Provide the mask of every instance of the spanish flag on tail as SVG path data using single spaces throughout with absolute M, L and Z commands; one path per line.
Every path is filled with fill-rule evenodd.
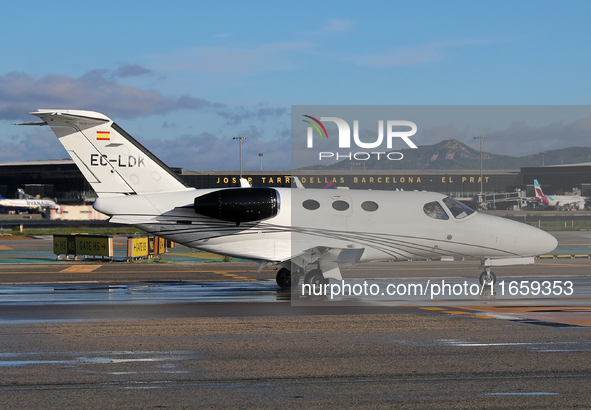
M 98 140 L 109 141 L 110 139 L 110 132 L 108 131 L 97 131 L 96 139 Z

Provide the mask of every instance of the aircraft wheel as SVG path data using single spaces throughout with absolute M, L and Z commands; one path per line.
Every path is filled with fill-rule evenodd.
M 320 269 L 314 269 L 307 273 L 305 277 L 305 283 L 314 286 L 321 286 L 325 283 L 325 279 Z
M 292 289 L 296 287 L 299 284 L 300 278 L 299 272 L 294 274 L 293 272 L 291 275 L 291 285 Z
M 494 285 L 496 282 L 496 275 L 491 271 L 483 271 L 480 276 L 479 279 L 481 285 Z
M 276 277 L 276 281 L 279 287 L 283 289 L 288 289 L 291 287 L 292 283 L 292 278 L 291 271 L 286 268 L 281 268 L 277 273 Z

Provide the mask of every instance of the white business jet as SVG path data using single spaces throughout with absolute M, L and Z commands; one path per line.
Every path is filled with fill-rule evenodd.
M 191 247 L 234 257 L 256 260 L 279 268 L 276 279 L 279 287 L 288 288 L 303 277 L 305 282 L 314 285 L 326 284 L 329 279 L 342 280 L 340 265 L 378 260 L 405 260 L 419 258 L 442 259 L 481 259 L 484 270 L 480 276 L 481 283 L 494 283 L 495 276 L 490 267 L 496 266 L 534 263 L 534 256 L 552 251 L 558 243 L 554 237 L 536 228 L 515 221 L 478 213 L 450 197 L 432 192 L 303 189 L 299 188 L 243 187 L 220 189 L 198 189 L 187 187 L 183 181 L 162 162 L 105 115 L 89 111 L 45 109 L 30 113 L 43 121 L 21 125 L 49 125 L 97 194 L 94 209 L 110 216 L 113 223 L 133 225 L 143 230 Z

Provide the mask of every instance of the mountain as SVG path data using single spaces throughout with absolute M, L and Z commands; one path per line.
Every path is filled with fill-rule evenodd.
M 378 160 L 374 156 L 367 161 L 345 160 L 326 166 L 319 165 L 307 167 L 302 169 L 346 170 L 357 169 L 364 166 L 366 170 L 389 170 L 393 169 L 424 170 L 480 169 L 480 152 L 454 139 L 442 141 L 433 145 L 424 145 L 416 149 L 403 149 L 399 151 L 404 155 L 403 160 L 397 161 L 384 159 Z M 483 152 L 482 167 L 487 170 L 496 169 L 518 169 L 522 167 L 534 167 L 546 165 L 572 164 L 576 163 L 591 162 L 591 147 L 572 147 L 521 157 L 515 157 L 507 155 L 500 155 Z

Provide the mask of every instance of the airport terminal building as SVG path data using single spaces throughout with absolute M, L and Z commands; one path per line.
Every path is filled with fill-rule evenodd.
M 479 193 L 481 188 L 480 170 L 445 170 L 419 171 L 401 170 L 381 171 L 361 170 L 339 171 L 313 171 L 297 171 L 297 175 L 304 187 L 311 188 L 324 188 L 347 187 L 351 189 L 397 190 L 425 190 L 443 193 L 458 198 L 470 198 Z M 63 203 L 88 203 L 93 201 L 96 195 L 71 159 L 18 162 L 0 164 L 0 194 L 9 198 L 14 198 L 18 188 L 24 189 L 26 193 L 37 196 L 54 198 Z M 482 188 L 484 192 L 511 192 L 517 190 L 525 191 L 527 196 L 534 196 L 533 180 L 537 178 L 547 193 L 554 194 L 569 193 L 578 188 L 583 196 L 591 196 L 591 163 L 581 164 L 522 168 L 518 170 L 482 170 Z M 186 171 L 181 168 L 173 168 L 188 185 L 197 188 L 217 188 L 234 187 L 239 185 L 239 171 Z M 253 186 L 266 186 L 287 187 L 291 186 L 293 173 L 289 170 L 281 171 L 246 171 L 242 172 Z

